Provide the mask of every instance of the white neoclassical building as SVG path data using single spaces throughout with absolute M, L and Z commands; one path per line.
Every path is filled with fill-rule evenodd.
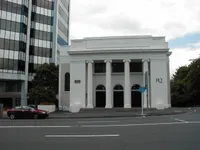
M 62 108 L 68 108 L 76 104 L 80 104 L 81 108 L 98 108 L 96 107 L 109 108 L 120 107 L 124 108 L 139 107 L 143 104 L 144 107 L 155 108 L 161 107 L 166 108 L 171 107 L 170 90 L 169 55 L 170 57 L 171 52 L 169 52 L 168 44 L 165 40 L 165 37 L 141 36 L 121 36 L 117 37 L 106 37 L 88 38 L 73 40 L 71 42 L 71 46 L 66 49 L 61 53 L 59 75 L 59 106 Z M 138 90 L 141 86 L 147 88 L 143 96 L 141 94 Z

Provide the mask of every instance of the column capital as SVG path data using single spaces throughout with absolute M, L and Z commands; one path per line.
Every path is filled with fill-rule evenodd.
M 105 63 L 110 62 L 108 63 L 112 63 L 112 60 L 104 60 Z
M 150 62 L 150 59 L 142 59 L 142 62 Z
M 123 62 L 126 63 L 124 62 L 129 62 L 130 64 L 131 60 L 129 59 L 124 59 Z
M 86 63 L 94 63 L 94 61 L 92 60 L 86 60 Z

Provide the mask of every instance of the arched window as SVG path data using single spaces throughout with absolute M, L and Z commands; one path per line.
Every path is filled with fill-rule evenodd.
M 65 75 L 65 91 L 70 91 L 70 74 L 67 72 Z
M 97 91 L 105 91 L 106 89 L 104 85 L 98 85 L 96 88 Z
M 116 86 L 115 84 L 114 90 L 123 90 L 123 86 L 119 84 L 117 84 Z
M 131 89 L 132 90 L 139 90 L 140 86 L 139 84 L 134 84 Z

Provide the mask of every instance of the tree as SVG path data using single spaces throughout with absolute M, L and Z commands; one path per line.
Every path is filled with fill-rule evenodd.
M 58 93 L 58 77 L 59 75 L 58 66 L 57 66 L 54 64 L 50 64 L 44 63 L 46 64 L 41 65 L 38 70 L 37 70 L 33 80 L 32 79 L 31 85 L 32 83 L 32 87 L 30 90 L 29 95 L 29 99 L 37 104 L 44 101 L 46 102 L 57 103 L 56 96 Z
M 186 104 L 187 102 L 188 104 L 189 99 L 187 94 L 187 90 L 185 82 L 187 75 L 189 71 L 189 68 L 186 66 L 181 66 L 183 67 L 179 67 L 176 72 L 173 76 L 172 80 L 171 81 L 171 90 L 172 102 L 172 106 L 182 106 Z
M 183 66 L 179 68 L 178 68 L 171 81 L 171 90 L 172 102 L 172 106 L 183 106 L 200 105 L 200 57 L 195 59 L 187 66 Z
M 189 66 L 189 70 L 186 80 L 187 88 L 189 94 L 190 92 L 190 95 L 192 99 L 194 104 L 196 105 L 200 105 L 200 58 L 197 58 L 196 60 L 195 58 Z

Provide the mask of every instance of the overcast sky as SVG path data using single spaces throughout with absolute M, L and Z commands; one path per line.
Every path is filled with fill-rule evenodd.
M 170 58 L 171 66 L 171 74 L 173 74 L 178 67 L 189 63 L 189 59 L 196 58 L 200 53 L 200 0 L 122 0 L 71 0 L 71 39 L 99 36 L 109 36 L 132 35 L 145 35 L 162 36 L 166 36 L 166 39 L 169 43 L 170 48 L 173 53 Z

